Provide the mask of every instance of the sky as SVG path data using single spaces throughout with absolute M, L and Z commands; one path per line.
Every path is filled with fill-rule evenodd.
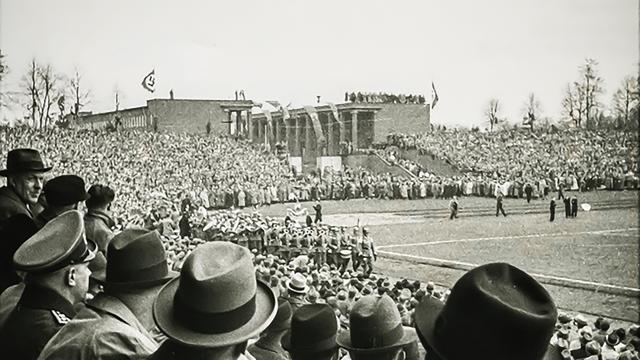
M 445 1 L 255 0 L 240 1 L 150 0 L 0 0 L 0 51 L 5 54 L 10 73 L 0 86 L 4 92 L 16 92 L 32 58 L 70 76 L 76 68 L 83 77 L 82 82 L 91 92 L 91 103 L 83 109 L 101 113 L 115 109 L 115 91 L 119 92 L 120 108 L 142 106 L 151 98 L 168 98 L 170 89 L 180 99 L 232 99 L 236 90 L 243 89 L 248 99 L 259 101 L 273 100 L 296 106 L 316 103 L 316 96 L 321 96 L 321 102 L 343 102 L 345 91 L 425 94 L 430 99 L 432 81 L 440 99 L 431 114 L 433 123 L 464 126 L 486 125 L 484 112 L 490 99 L 496 97 L 502 104 L 502 116 L 513 122 L 521 121 L 524 104 L 530 92 L 540 100 L 543 117 L 560 118 L 561 100 L 566 84 L 578 78 L 578 68 L 587 57 L 596 59 L 606 88 L 601 100 L 607 105 L 624 77 L 639 73 L 639 0 L 459 0 Z M 154 68 L 156 76 L 156 92 L 150 94 L 141 85 L 142 78 Z M 1 109 L 0 119 L 23 115 L 24 111 L 18 104 L 9 109 Z

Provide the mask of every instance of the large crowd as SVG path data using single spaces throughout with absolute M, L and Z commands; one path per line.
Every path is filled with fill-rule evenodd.
M 573 129 L 562 131 L 542 131 L 536 132 L 517 130 L 493 132 L 483 132 L 453 129 L 414 134 L 390 134 L 387 142 L 402 149 L 417 149 L 420 153 L 434 156 L 451 164 L 470 176 L 476 176 L 486 180 L 496 180 L 501 183 L 530 181 L 537 185 L 542 181 L 572 189 L 585 191 L 597 189 L 621 190 L 625 188 L 637 188 L 639 171 L 638 164 L 638 133 L 622 131 L 590 131 L 579 129 Z
M 605 318 L 590 324 L 580 316 L 558 315 L 553 300 L 533 278 L 509 264 L 488 264 L 467 272 L 452 289 L 405 279 L 394 279 L 371 272 L 377 255 L 368 229 L 330 226 L 322 222 L 320 202 L 313 217 L 298 201 L 368 197 L 408 199 L 462 195 L 494 196 L 496 192 L 521 197 L 523 173 L 501 172 L 500 163 L 491 170 L 481 163 L 474 171 L 455 178 L 440 177 L 401 158 L 401 153 L 391 149 L 381 155 L 414 173 L 413 178 L 374 173 L 362 168 L 322 172 L 321 176 L 299 176 L 285 162 L 238 139 L 144 132 L 99 132 L 55 129 L 41 132 L 25 128 L 2 130 L 0 147 L 5 154 L 16 148 L 39 148 L 54 169 L 45 168 L 39 157 L 23 162 L 23 166 L 41 165 L 34 173 L 55 177 L 38 190 L 45 177 L 21 178 L 17 167 L 21 157 L 16 155 L 1 175 L 12 179 L 0 194 L 0 207 L 5 206 L 3 195 L 10 191 L 29 194 L 18 227 L 0 208 L 2 236 L 19 234 L 23 237 L 12 259 L 19 276 L 0 297 L 0 346 L 20 352 L 27 351 L 31 358 L 91 358 L 115 356 L 163 358 L 202 358 L 208 351 L 210 358 L 303 359 L 421 359 L 462 359 L 472 356 L 490 359 L 541 358 L 574 359 L 637 359 L 640 340 L 638 326 L 613 329 Z M 628 139 L 594 143 L 611 151 L 605 164 L 590 163 L 605 172 L 620 167 L 618 174 L 637 174 L 637 165 L 629 162 L 635 155 L 614 150 L 617 145 L 638 150 Z M 268 218 L 257 212 L 226 210 L 289 201 L 295 204 L 282 219 Z M 574 168 L 569 168 L 568 182 L 552 175 L 537 182 L 541 194 L 561 186 L 584 188 L 571 178 Z M 453 347 L 447 339 L 467 338 L 466 331 L 481 322 L 493 329 L 481 333 L 465 349 Z M 417 147 L 429 152 L 423 135 L 392 137 L 392 143 L 401 148 Z M 65 285 L 64 301 L 44 288 Z M 231 309 L 245 309 L 251 303 L 251 319 Z M 55 302 L 57 307 L 35 314 L 48 301 Z M 84 290 L 76 285 L 93 272 Z M 594 188 L 616 182 L 605 177 Z M 87 214 L 77 211 L 86 200 Z M 102 229 L 95 227 L 96 218 L 105 223 Z M 41 325 L 28 322 L 37 315 Z M 33 228 L 24 222 L 33 216 Z M 93 185 L 85 192 L 84 180 Z M 526 299 L 536 298 L 535 307 Z

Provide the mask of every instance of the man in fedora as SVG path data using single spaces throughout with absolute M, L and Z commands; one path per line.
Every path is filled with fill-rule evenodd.
M 474 268 L 461 277 L 453 287 L 445 304 L 432 297 L 424 297 L 415 310 L 415 325 L 419 338 L 426 350 L 426 360 L 452 360 L 481 359 L 504 360 L 548 360 L 563 359 L 559 349 L 549 344 L 553 334 L 557 317 L 557 309 L 550 295 L 538 282 L 525 272 L 509 264 L 503 263 L 491 263 Z M 468 336 L 468 329 L 479 329 L 472 336 Z M 461 338 L 465 339 L 463 347 L 460 342 Z
M 308 304 L 308 302 L 306 299 L 306 295 L 309 289 L 306 277 L 302 273 L 294 272 L 289 280 L 287 280 L 286 284 L 288 296 L 288 300 L 294 312 L 303 305 Z
M 337 341 L 339 346 L 349 351 L 350 359 L 355 360 L 367 359 L 378 360 L 396 360 L 400 357 L 404 347 L 408 347 L 417 341 L 415 329 L 408 327 L 403 327 L 401 317 L 395 302 L 388 296 L 367 295 L 362 297 L 354 304 L 350 314 L 350 328 L 339 335 Z M 406 355 L 402 359 L 406 359 Z
M 94 359 L 118 357 L 123 358 L 138 358 L 150 355 L 158 348 L 160 338 L 153 335 L 154 325 L 151 308 L 160 288 L 177 274 L 169 271 L 166 254 L 159 234 L 155 231 L 131 228 L 125 230 L 114 237 L 108 246 L 106 271 L 93 277 L 103 284 L 104 292 L 97 294 L 76 317 L 51 339 L 40 355 L 40 359 Z
M 62 175 L 51 179 L 44 185 L 42 193 L 44 194 L 46 202 L 46 206 L 44 210 L 37 215 L 34 220 L 38 228 L 42 228 L 44 225 L 57 216 L 69 210 L 77 210 L 80 203 L 86 200 L 88 197 L 85 187 L 85 182 L 81 177 L 74 175 Z
M 278 308 L 276 297 L 268 285 L 256 279 L 250 251 L 238 245 L 223 241 L 205 243 L 196 248 L 187 258 L 181 270 L 180 277 L 173 280 L 163 287 L 153 305 L 154 319 L 158 327 L 168 338 L 149 359 L 205 359 L 232 360 L 245 358 L 248 340 L 257 336 L 269 325 L 276 315 Z
M 290 305 L 286 299 L 278 298 L 278 309 L 275 317 L 269 326 L 260 334 L 260 338 L 253 344 L 248 347 L 248 352 L 257 359 L 262 360 L 289 360 L 288 353 L 282 348 L 281 341 L 283 334 L 289 329 L 291 325 L 292 310 Z
M 18 359 L 36 359 L 49 339 L 76 315 L 74 307 L 85 299 L 89 284 L 90 271 L 87 263 L 95 257 L 96 245 L 86 242 L 81 214 L 77 211 L 69 211 L 52 220 L 24 243 L 16 252 L 14 256 L 15 268 L 26 273 L 25 281 L 26 285 L 18 302 L 0 329 L 0 349 Z
M 338 321 L 333 309 L 328 304 L 312 304 L 303 306 L 294 312 L 291 322 L 291 328 L 282 338 L 282 347 L 289 352 L 292 360 L 332 360 L 337 359 L 338 353 L 338 346 L 336 342 L 336 338 L 338 329 Z
M 7 185 L 0 188 L 0 229 L 2 228 L 6 220 L 12 216 L 18 214 L 24 214 L 34 218 L 30 208 L 36 204 L 42 191 L 44 179 L 44 173 L 50 171 L 53 167 L 46 167 L 38 151 L 33 149 L 15 149 L 8 152 L 6 169 L 0 171 L 0 176 L 7 177 Z

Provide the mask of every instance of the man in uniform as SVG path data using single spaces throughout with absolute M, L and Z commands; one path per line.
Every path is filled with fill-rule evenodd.
M 24 214 L 34 218 L 30 208 L 38 202 L 42 190 L 44 179 L 44 174 L 53 168 L 45 166 L 43 161 L 38 151 L 31 149 L 15 149 L 8 152 L 6 169 L 0 171 L 0 176 L 7 177 L 7 186 L 0 187 L 0 230 L 3 226 L 5 221 L 15 214 Z
M 26 272 L 26 286 L 18 303 L 9 315 L 0 330 L 0 347 L 4 353 L 20 359 L 36 359 L 49 339 L 76 315 L 74 305 L 81 303 L 87 294 L 91 272 L 87 264 L 95 257 L 96 249 L 95 244 L 86 242 L 81 212 L 73 210 L 59 216 L 47 224 L 21 246 L 14 255 L 14 264 L 17 270 Z
M 85 187 L 85 183 L 83 179 L 75 175 L 61 175 L 50 180 L 43 186 L 43 191 L 46 201 L 46 206 L 44 210 L 36 216 L 34 220 L 38 228 L 42 228 L 47 223 L 59 215 L 70 210 L 77 210 L 79 203 L 85 201 L 88 197 Z
M 550 202 L 550 222 L 553 222 L 555 218 L 555 212 L 556 206 L 555 199 L 552 198 Z
M 130 228 L 116 235 L 108 245 L 106 272 L 93 276 L 104 285 L 104 292 L 98 294 L 65 327 L 52 338 L 42 351 L 40 359 L 60 359 L 141 358 L 149 355 L 155 351 L 163 338 L 156 329 L 151 311 L 153 302 L 162 286 L 178 274 L 169 270 L 165 251 L 158 231 Z
M 564 197 L 563 195 L 563 199 L 565 208 L 565 218 L 569 218 L 571 215 L 571 201 L 570 197 Z
M 372 272 L 373 268 L 373 261 L 377 260 L 377 254 L 374 246 L 373 239 L 369 235 L 368 228 L 364 227 L 362 230 L 362 235 L 363 235 L 361 243 L 362 253 L 361 254 L 363 268 L 363 272 L 368 276 Z
M 571 198 L 571 217 L 575 218 L 576 216 L 577 218 L 578 206 L 578 201 L 577 196 L 575 196 Z

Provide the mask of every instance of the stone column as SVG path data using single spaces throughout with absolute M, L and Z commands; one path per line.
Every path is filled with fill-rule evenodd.
M 298 116 L 296 116 L 293 121 L 295 134 L 294 143 L 294 154 L 295 156 L 299 156 L 301 155 L 300 136 L 300 120 Z
M 256 125 L 258 129 L 257 133 L 258 143 L 260 143 L 264 144 L 264 128 L 262 123 L 259 119 L 256 124 Z
M 310 148 L 311 138 L 312 126 L 310 117 L 307 114 L 305 117 L 304 115 L 305 129 L 305 152 L 308 158 L 308 156 Z
M 327 155 L 330 156 L 334 155 L 334 138 L 333 125 L 334 121 L 332 117 L 331 113 L 327 113 L 327 121 L 328 119 L 327 126 Z
M 358 148 L 358 127 L 357 129 L 358 122 L 358 112 L 359 111 L 355 110 L 351 112 L 352 124 L 352 142 L 353 148 L 354 150 Z
M 228 134 L 231 135 L 232 116 L 232 111 L 229 110 L 227 113 L 228 115 Z
M 342 119 L 343 120 L 337 119 L 335 120 L 339 122 L 339 139 L 340 143 L 344 142 L 346 137 L 346 128 L 344 122 L 344 117 L 341 116 L 340 112 L 338 115 L 338 116 L 343 118 Z
M 280 120 L 279 118 L 275 118 L 273 121 L 275 129 L 275 141 L 277 144 L 280 140 L 280 135 L 281 137 L 280 130 Z
M 247 134 L 247 138 L 250 139 L 251 142 L 255 142 L 253 130 L 253 126 L 251 116 L 251 111 L 246 109 Z

